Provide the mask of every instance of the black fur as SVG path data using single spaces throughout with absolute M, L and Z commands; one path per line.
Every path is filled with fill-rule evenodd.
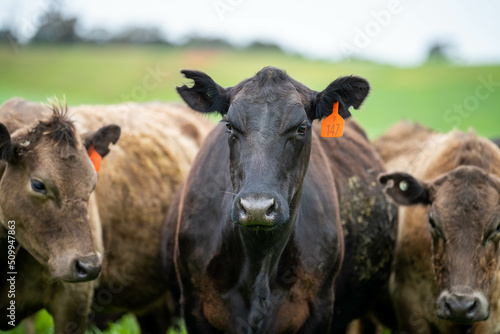
M 185 85 L 177 87 L 177 91 L 187 104 L 193 109 L 203 113 L 218 112 L 224 116 L 228 111 L 232 95 L 237 94 L 247 83 L 253 82 L 263 95 L 278 95 L 282 92 L 275 90 L 282 84 L 291 83 L 302 97 L 303 105 L 311 119 L 321 119 L 328 116 L 332 113 L 334 103 L 339 100 L 339 114 L 345 119 L 351 116 L 349 107 L 359 108 L 369 92 L 370 88 L 369 84 L 365 79 L 354 76 L 341 77 L 332 82 L 326 89 L 321 92 L 313 91 L 287 75 L 285 71 L 270 66 L 262 69 L 253 77 L 245 80 L 236 86 L 226 89 L 215 83 L 211 77 L 201 71 L 181 70 L 186 78 L 193 79 L 194 85 L 190 88 Z
M 430 204 L 430 199 L 429 192 L 426 185 L 421 182 L 409 174 L 401 172 L 397 173 L 393 173 L 381 174 L 379 177 L 379 182 L 387 187 L 383 190 L 396 204 L 403 205 Z M 406 191 L 400 190 L 400 183 L 406 180 L 408 189 Z M 388 184 L 390 180 L 393 184 Z
M 8 130 L 4 124 L 0 123 L 0 159 L 3 161 L 7 162 L 11 162 L 13 161 L 15 156 L 14 152 L 14 148 L 11 139 L 10 135 Z
M 332 82 L 325 90 L 317 94 L 316 98 L 315 119 L 320 119 L 328 116 L 332 113 L 333 105 L 337 100 L 339 103 L 339 114 L 342 118 L 346 119 L 351 116 L 349 109 L 350 105 L 357 109 L 358 109 L 369 93 L 370 87 L 369 83 L 365 79 L 355 76 L 348 76 L 344 77 L 341 77 Z
M 96 131 L 91 133 L 88 133 L 83 136 L 84 140 L 84 144 L 87 149 L 92 145 L 94 145 L 95 150 L 103 157 L 107 155 L 110 152 L 109 147 L 110 143 L 116 144 L 120 136 L 121 132 L 121 128 L 117 125 L 112 124 L 103 127 Z
M 193 109 L 203 113 L 217 112 L 224 116 L 227 112 L 229 107 L 229 100 L 227 92 L 224 88 L 215 83 L 208 75 L 200 71 L 182 70 L 181 72 L 185 77 L 194 81 L 194 85 L 190 88 L 185 85 L 176 88 L 177 91 L 187 104 Z

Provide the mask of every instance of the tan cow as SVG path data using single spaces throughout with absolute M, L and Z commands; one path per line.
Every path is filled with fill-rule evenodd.
M 390 289 L 399 324 L 399 329 L 409 333 L 500 333 L 499 286 L 498 249 L 500 238 L 500 150 L 491 141 L 478 137 L 474 132 L 464 133 L 455 130 L 447 134 L 435 133 L 419 125 L 402 122 L 375 141 L 375 146 L 390 170 L 397 171 L 381 175 L 380 182 L 386 185 L 386 194 L 400 205 L 398 238 L 395 256 L 394 270 L 391 276 Z
M 180 105 L 159 103 L 139 104 L 132 103 L 108 106 L 83 106 L 70 108 L 68 115 L 56 107 L 52 116 L 43 105 L 12 98 L 0 108 L 0 119 L 7 127 L 0 127 L 3 164 L 0 186 L 0 203 L 3 234 L 11 220 L 16 220 L 16 237 L 20 246 L 16 256 L 16 322 L 44 307 L 54 316 L 56 333 L 83 333 L 88 316 L 92 320 L 97 313 L 132 311 L 139 315 L 144 314 L 164 301 L 167 290 L 164 273 L 161 268 L 160 233 L 172 195 L 188 170 L 205 134 L 211 129 L 212 124 Z M 87 155 L 90 145 L 104 157 L 100 172 L 96 173 Z M 3 329 L 12 328 L 4 322 L 7 305 L 6 281 L 2 280 L 0 303 Z M 12 134 L 12 147 L 19 147 L 19 153 L 12 154 L 6 142 L 8 132 Z M 146 331 L 161 330 L 145 320 L 140 326 Z M 81 279 L 87 262 L 91 263 L 92 273 Z M 100 270 L 101 274 L 97 280 L 85 283 L 72 283 L 76 281 L 95 278 Z M 108 149 L 108 144 L 117 140 L 121 128 L 120 142 Z M 8 250 L 2 251 L 1 256 L 6 256 Z M 49 210 L 53 210 L 52 216 L 45 213 Z M 117 124 L 110 127 L 103 127 L 111 123 Z M 15 170 L 18 176 L 10 176 Z M 45 123 L 54 125 L 41 127 Z

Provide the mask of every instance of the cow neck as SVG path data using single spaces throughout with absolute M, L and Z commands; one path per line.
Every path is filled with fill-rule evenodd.
M 261 305 L 271 300 L 271 291 L 281 285 L 279 281 L 279 271 L 280 263 L 289 261 L 286 251 L 291 249 L 289 244 L 293 243 L 297 217 L 298 210 L 302 190 L 302 186 L 292 200 L 290 204 L 290 210 L 292 214 L 289 221 L 282 226 L 279 231 L 273 231 L 269 232 L 263 231 L 258 232 L 239 227 L 239 242 L 242 246 L 245 254 L 242 269 L 242 273 L 239 280 L 241 286 L 248 287 L 247 293 L 247 299 L 252 306 L 250 312 L 255 308 L 257 313 L 262 311 Z M 268 312 L 273 312 L 269 308 Z
M 289 226 L 279 233 L 267 232 L 262 232 L 248 231 L 241 227 L 239 235 L 245 254 L 245 264 L 246 280 L 254 287 L 253 283 L 257 283 L 262 284 L 265 279 L 268 281 L 276 276 L 277 264 L 282 255 L 284 248 L 289 240 L 293 230 L 294 222 L 288 222 L 293 226 Z

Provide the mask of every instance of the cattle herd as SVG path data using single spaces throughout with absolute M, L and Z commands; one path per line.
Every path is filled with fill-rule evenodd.
M 500 334 L 500 271 L 497 263 L 500 234 L 500 151 L 496 144 L 471 132 L 438 133 L 418 124 L 402 121 L 371 143 L 360 126 L 350 118 L 352 109 L 359 109 L 369 92 L 369 82 L 357 76 L 339 77 L 322 91 L 314 91 L 275 67 L 267 67 L 232 87 L 223 88 L 204 72 L 183 70 L 184 75 L 194 83 L 176 88 L 186 104 L 154 103 L 69 107 L 55 100 L 48 106 L 13 97 L 0 107 L 0 266 L 0 330 L 8 330 L 44 308 L 53 316 L 55 333 L 83 333 L 89 328 L 103 328 L 129 311 L 136 316 L 142 333 L 163 333 L 182 319 L 188 333 L 379 333 L 389 330 L 394 334 L 475 333 Z M 320 121 L 332 114 L 335 103 L 345 123 L 342 138 L 323 138 Z M 216 124 L 199 115 L 217 111 L 223 119 Z

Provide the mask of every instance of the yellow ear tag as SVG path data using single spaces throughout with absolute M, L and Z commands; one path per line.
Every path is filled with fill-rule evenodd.
M 345 121 L 338 113 L 338 107 L 339 103 L 338 101 L 334 103 L 333 108 L 332 114 L 324 119 L 322 122 L 321 131 L 321 137 L 342 137 L 343 135 Z

